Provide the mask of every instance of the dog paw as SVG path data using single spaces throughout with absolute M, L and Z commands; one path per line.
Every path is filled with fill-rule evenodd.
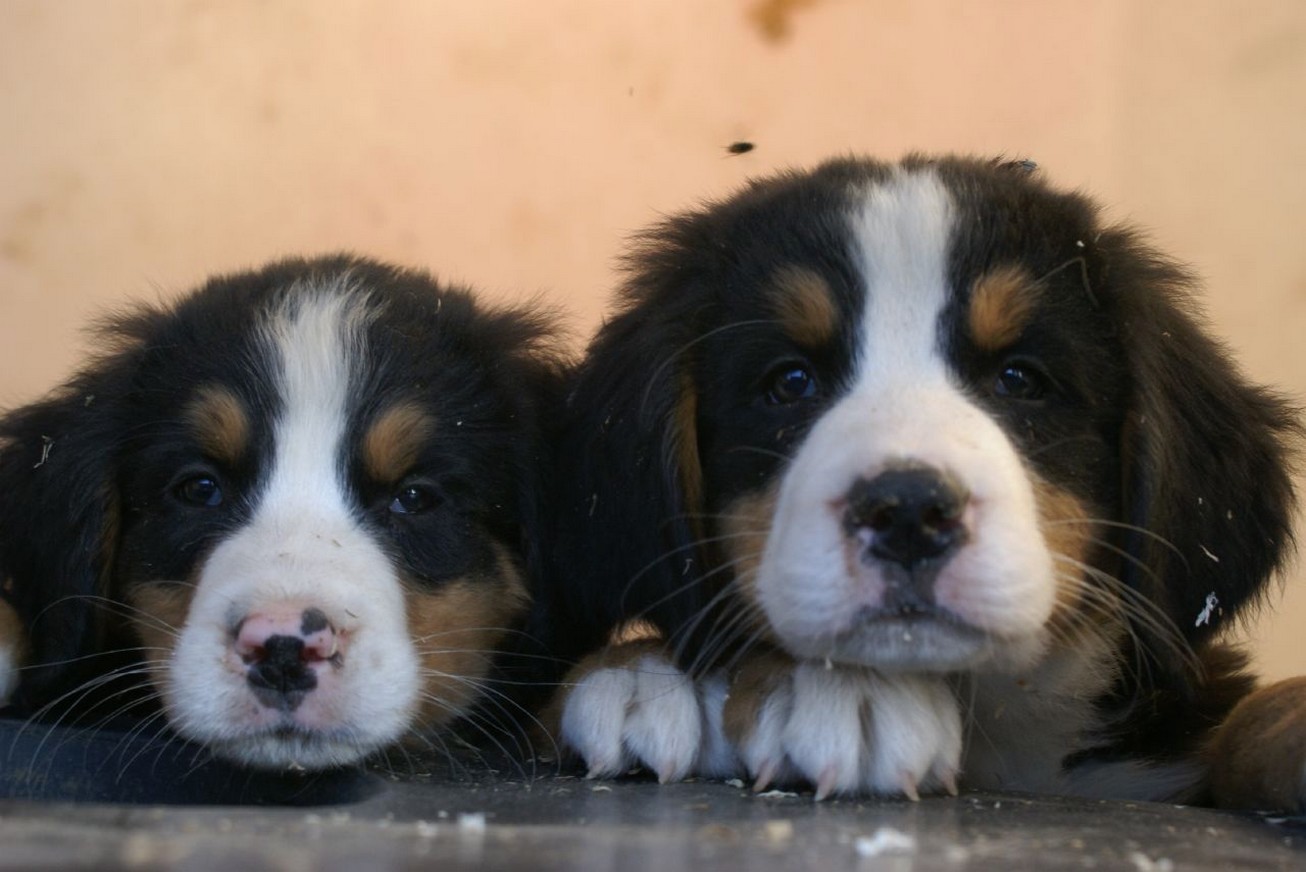
M 1306 676 L 1279 682 L 1250 694 L 1236 706 L 1217 733 L 1211 748 L 1211 790 L 1216 805 L 1229 808 L 1297 813 L 1306 812 Z
M 713 774 L 721 767 L 713 762 L 729 754 L 720 738 L 719 714 L 724 698 L 724 680 L 711 679 L 697 684 L 669 660 L 655 641 L 610 646 L 581 662 L 569 675 L 562 695 L 559 731 L 564 747 L 582 757 L 591 778 L 616 776 L 639 764 L 652 770 L 662 783 L 681 780 L 690 774 Z
M 885 675 L 868 669 L 807 661 L 795 662 L 776 654 L 760 655 L 743 666 L 732 681 L 723 716 L 725 734 L 736 749 L 759 791 L 771 784 L 806 782 L 814 785 L 818 801 L 835 793 L 902 795 L 915 800 L 922 791 L 945 791 L 955 794 L 962 744 L 961 708 L 942 677 L 917 675 Z

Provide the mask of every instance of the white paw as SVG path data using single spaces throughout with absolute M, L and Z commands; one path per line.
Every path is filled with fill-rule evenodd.
M 705 730 L 705 714 L 693 681 L 661 654 L 645 653 L 618 666 L 581 666 L 573 676 L 574 683 L 564 700 L 561 718 L 561 735 L 564 745 L 578 753 L 586 764 L 591 778 L 617 775 L 636 765 L 643 765 L 655 772 L 661 782 L 679 781 L 695 770 L 701 754 L 714 746 L 710 724 Z
M 777 667 L 778 661 L 769 659 L 738 677 L 726 707 L 727 732 L 759 790 L 772 783 L 804 781 L 814 784 L 818 801 L 834 793 L 900 794 L 916 800 L 921 790 L 944 790 L 955 794 L 962 744 L 961 708 L 943 678 L 918 675 L 885 675 L 867 669 L 802 662 Z

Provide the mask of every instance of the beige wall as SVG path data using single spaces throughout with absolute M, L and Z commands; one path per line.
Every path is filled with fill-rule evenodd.
M 83 345 L 78 329 L 96 311 L 134 297 L 168 298 L 212 271 L 248 266 L 275 255 L 343 247 L 433 268 L 507 300 L 536 292 L 569 308 L 578 340 L 597 324 L 623 236 L 662 213 L 731 189 L 748 175 L 849 150 L 893 157 L 911 149 L 995 152 L 1035 157 L 1055 179 L 1099 195 L 1208 278 L 1210 315 L 1254 376 L 1306 397 L 1306 220 L 1306 3 L 1214 0 L 943 2 L 907 0 L 741 0 L 366 2 L 219 2 L 0 0 L 0 406 L 29 400 L 69 371 Z M 1306 671 L 1306 580 L 1298 568 L 1279 612 L 1254 627 L 1263 663 L 1276 676 Z M 721 147 L 738 138 L 758 143 L 751 155 L 726 158 Z

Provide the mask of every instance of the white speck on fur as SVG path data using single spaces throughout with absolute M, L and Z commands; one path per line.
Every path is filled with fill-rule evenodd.
M 1205 624 L 1209 625 L 1211 617 L 1215 613 L 1219 606 L 1219 600 L 1216 594 L 1213 592 L 1207 595 L 1204 607 L 1198 615 L 1194 626 L 1200 627 Z
M 1219 563 L 1219 557 L 1213 553 L 1203 545 L 1199 545 L 1204 555 L 1214 562 Z
M 42 451 L 40 459 L 33 467 L 33 469 L 39 468 L 46 463 L 50 455 L 54 443 L 54 439 L 48 436 L 42 435 Z

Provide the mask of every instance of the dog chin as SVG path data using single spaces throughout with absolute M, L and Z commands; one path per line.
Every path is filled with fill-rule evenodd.
M 268 770 L 313 771 L 355 764 L 386 743 L 382 742 L 359 743 L 356 738 L 290 727 L 282 727 L 223 741 L 205 740 L 208 746 L 218 757 L 245 766 Z
M 844 665 L 863 666 L 891 672 L 909 671 L 938 673 L 974 670 L 985 666 L 1002 671 L 1026 667 L 1037 658 L 1043 647 L 1034 639 L 998 639 L 978 628 L 936 617 L 894 617 L 868 617 L 836 635 L 819 638 L 782 637 L 782 643 L 789 653 L 801 659 L 826 660 Z

